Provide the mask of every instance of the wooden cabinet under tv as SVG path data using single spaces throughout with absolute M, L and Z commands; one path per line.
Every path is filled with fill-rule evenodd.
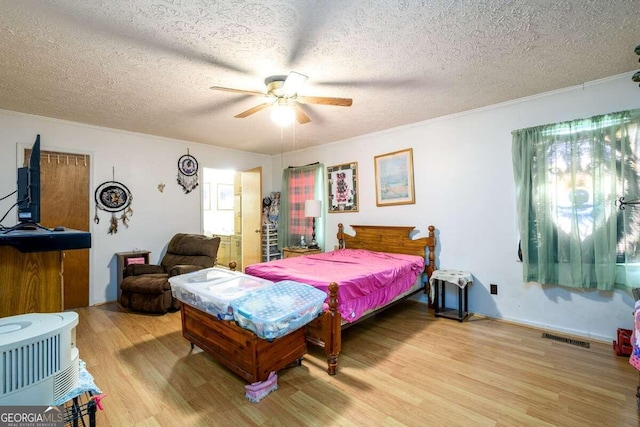
M 0 246 L 0 308 L 0 317 L 4 317 L 35 312 L 44 313 L 59 312 L 63 311 L 63 263 L 64 253 L 60 251 L 34 252 L 25 253 L 9 246 Z
M 44 313 L 60 312 L 64 311 L 63 263 L 65 251 L 77 249 L 89 249 L 91 245 L 91 233 L 66 228 L 54 231 L 43 227 L 26 227 L 15 230 L 0 232 L 0 317 L 4 317 L 35 312 Z

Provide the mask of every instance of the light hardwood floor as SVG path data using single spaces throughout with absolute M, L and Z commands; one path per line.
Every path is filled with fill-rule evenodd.
M 327 376 L 325 359 L 320 350 L 310 346 L 302 365 L 279 372 L 278 389 L 256 404 L 244 398 L 245 382 L 197 348 L 193 351 L 181 334 L 180 313 L 157 316 L 124 312 L 115 303 L 76 310 L 81 315 L 76 338 L 80 354 L 97 385 L 108 396 L 103 399 L 104 410 L 97 413 L 97 426 L 437 426 L 638 426 L 638 412 L 635 395 L 639 376 L 626 357 L 616 356 L 611 344 L 592 342 L 589 349 L 541 338 L 542 331 L 483 318 L 472 318 L 464 323 L 436 317 L 424 304 L 409 300 L 376 317 L 344 331 L 339 373 L 334 377 Z

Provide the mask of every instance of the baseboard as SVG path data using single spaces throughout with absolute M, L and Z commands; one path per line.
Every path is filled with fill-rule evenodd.
M 588 334 L 584 334 L 573 330 L 562 328 L 552 328 L 547 325 L 543 325 L 511 319 L 494 317 L 476 313 L 470 313 L 470 321 L 473 321 L 473 318 L 484 318 L 517 326 L 525 327 L 543 332 L 550 332 L 561 333 L 569 338 L 580 340 L 584 340 L 586 338 L 592 341 L 607 344 L 611 344 L 613 338 L 598 335 Z
M 570 338 L 580 339 L 584 340 L 586 338 L 595 342 L 599 342 L 607 344 L 611 344 L 616 337 L 585 333 L 584 331 L 579 331 L 567 328 L 555 327 L 545 324 L 524 321 L 517 319 L 498 317 L 477 313 L 469 312 L 469 318 L 484 318 L 530 328 L 538 330 L 542 332 L 550 332 L 561 333 L 568 336 Z M 427 304 L 428 300 L 424 294 L 420 294 L 419 296 L 412 298 L 413 300 Z M 429 308 L 433 308 L 433 304 L 429 304 Z M 613 331 L 614 335 L 617 331 Z
M 93 304 L 92 306 L 100 306 L 109 304 L 118 303 L 118 301 L 116 300 L 109 300 L 111 301 L 106 301 Z

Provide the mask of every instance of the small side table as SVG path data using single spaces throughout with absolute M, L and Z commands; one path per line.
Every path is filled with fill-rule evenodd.
M 116 286 L 117 288 L 117 301 L 121 300 L 120 299 L 120 284 L 123 279 L 123 274 L 125 269 L 130 262 L 129 259 L 136 259 L 143 258 L 145 264 L 149 264 L 149 256 L 151 252 L 146 250 L 136 250 L 138 251 L 124 252 L 119 252 L 115 254 L 117 261 L 117 282 Z
M 435 317 L 444 317 L 456 320 L 462 322 L 468 315 L 468 287 L 473 281 L 472 273 L 458 270 L 435 270 L 430 277 L 430 283 L 434 288 L 435 294 L 434 301 Z M 447 308 L 445 302 L 445 283 L 451 283 L 458 286 L 458 309 Z

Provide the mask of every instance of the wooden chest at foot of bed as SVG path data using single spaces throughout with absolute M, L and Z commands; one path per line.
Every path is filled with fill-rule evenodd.
M 292 364 L 302 358 L 307 351 L 304 328 L 300 328 L 282 337 L 269 341 L 261 339 L 254 333 L 238 326 L 235 322 L 220 320 L 215 317 L 182 302 L 181 307 L 182 329 L 184 337 L 241 377 L 250 383 L 266 380 L 271 371 L 278 371 Z

